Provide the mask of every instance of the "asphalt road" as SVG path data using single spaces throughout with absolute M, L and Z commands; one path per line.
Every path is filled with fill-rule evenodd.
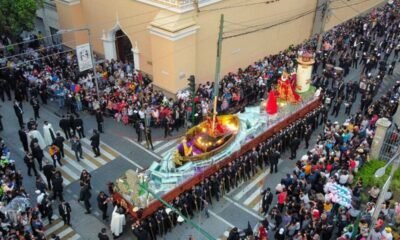
M 75 162 L 73 153 L 67 145 L 66 150 L 66 157 L 64 161 L 64 165 L 61 169 L 66 183 L 64 194 L 66 200 L 70 202 L 73 209 L 72 218 L 72 227 L 64 226 L 59 219 L 47 228 L 48 234 L 53 233 L 59 234 L 63 239 L 97 239 L 97 234 L 103 226 L 109 228 L 109 221 L 102 221 L 100 212 L 97 208 L 96 199 L 97 193 L 102 190 L 107 190 L 107 182 L 113 181 L 127 169 L 143 169 L 149 167 L 152 162 L 158 160 L 170 149 L 175 147 L 179 141 L 175 138 L 164 139 L 162 129 L 153 129 L 155 151 L 149 151 L 140 143 L 136 143 L 136 135 L 133 128 L 116 122 L 112 118 L 107 118 L 104 125 L 105 133 L 101 135 L 101 150 L 103 154 L 100 158 L 94 158 L 87 139 L 91 136 L 91 131 L 97 126 L 94 117 L 86 113 L 81 113 L 85 128 L 87 138 L 83 140 L 84 154 L 85 158 L 82 163 Z M 280 163 L 278 174 L 269 175 L 268 170 L 240 187 L 232 191 L 219 202 L 210 207 L 210 218 L 206 219 L 203 214 L 198 215 L 192 220 L 215 238 L 225 239 L 224 233 L 235 226 L 244 229 L 249 221 L 253 227 L 263 217 L 258 214 L 259 204 L 259 190 L 268 187 L 273 189 L 283 176 L 292 171 L 295 161 L 290 161 L 285 153 Z M 34 192 L 35 188 L 35 179 L 26 175 L 26 167 L 22 160 L 24 156 L 17 132 L 19 128 L 18 122 L 13 110 L 11 100 L 1 104 L 0 112 L 3 116 L 3 124 L 5 128 L 1 135 L 10 148 L 12 157 L 16 161 L 17 167 L 22 171 L 24 178 L 24 186 L 31 195 L 34 202 L 36 197 Z M 92 214 L 85 215 L 83 206 L 77 202 L 79 191 L 79 176 L 82 169 L 88 169 L 92 175 Z M 54 129 L 59 130 L 58 124 L 61 115 L 67 112 L 58 109 L 56 102 L 51 102 L 46 106 L 40 108 L 39 130 L 42 131 L 43 121 L 47 120 L 53 125 Z M 195 229 L 186 223 L 177 227 L 161 239 L 181 240 L 186 239 L 191 235 L 197 239 L 206 239 Z M 399 78 L 400 72 L 399 63 L 393 75 L 385 78 L 376 97 L 381 96 Z M 32 107 L 25 101 L 23 105 L 25 123 L 33 114 Z M 361 69 L 354 70 L 346 77 L 346 81 L 353 80 L 358 81 Z M 124 235 L 119 239 L 132 239 L 133 235 L 130 230 L 130 226 L 126 226 Z M 342 122 L 347 118 L 344 114 L 344 106 L 336 119 L 329 116 L 332 120 Z M 359 108 L 360 94 L 353 105 L 352 112 Z M 307 152 L 302 143 L 298 157 Z M 58 203 L 54 202 L 54 214 L 58 214 L 57 207 Z M 183 131 L 174 133 L 175 137 L 181 135 Z M 315 131 L 312 139 L 319 133 Z M 264 181 L 264 187 L 259 186 Z M 111 206 L 108 213 L 111 214 Z

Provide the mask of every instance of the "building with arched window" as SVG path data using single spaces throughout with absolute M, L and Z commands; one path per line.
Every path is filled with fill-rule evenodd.
M 222 74 L 242 68 L 270 54 L 276 53 L 292 44 L 297 44 L 309 38 L 316 30 L 321 21 L 317 11 L 326 0 L 176 0 L 57 0 L 56 3 L 59 20 L 60 29 L 68 29 L 79 28 L 88 26 L 91 31 L 94 51 L 108 59 L 119 59 L 132 61 L 135 68 L 151 75 L 156 86 L 173 93 L 187 86 L 187 78 L 191 75 L 195 75 L 197 82 L 213 81 L 215 68 L 216 48 L 220 15 L 225 14 L 224 36 L 229 38 L 224 39 L 222 55 Z M 380 4 L 384 0 L 371 0 L 367 1 L 353 0 L 331 0 L 329 15 L 325 25 L 325 30 L 329 29 L 336 25 Z M 87 32 L 74 32 L 63 34 L 63 40 L 64 44 L 71 47 L 87 42 Z M 250 34 L 239 35 L 246 32 Z

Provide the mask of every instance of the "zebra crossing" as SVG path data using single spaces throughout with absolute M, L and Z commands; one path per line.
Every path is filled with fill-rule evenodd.
M 181 142 L 181 138 L 174 138 L 176 139 L 168 140 L 164 140 L 154 141 L 153 144 L 154 149 L 153 152 L 163 158 L 169 153 L 171 149 L 176 149 L 176 148 L 179 144 Z M 147 145 L 146 141 L 142 141 L 140 144 L 144 147 L 148 148 L 147 147 Z
M 45 221 L 44 219 L 45 229 L 45 237 L 50 238 L 52 234 L 59 236 L 61 240 L 79 240 L 81 239 L 80 235 L 76 232 L 74 231 L 72 227 L 68 225 L 64 225 L 64 223 L 62 219 L 58 216 L 57 215 L 53 215 L 53 219 L 52 224 L 49 224 L 47 218 Z
M 225 232 L 218 237 L 217 240 L 227 240 L 229 236 L 229 234 L 232 229 L 233 228 L 228 228 Z
M 91 172 L 108 163 L 121 155 L 111 147 L 102 142 L 101 141 L 100 148 L 101 156 L 97 157 L 94 157 L 94 154 L 91 148 L 90 141 L 86 138 L 82 138 L 81 140 L 83 156 L 79 163 L 76 159 L 74 151 L 71 149 L 71 145 L 69 141 L 64 141 L 64 152 L 65 156 L 61 159 L 62 167 L 57 164 L 57 168 L 61 173 L 64 180 L 63 182 L 64 186 L 67 186 L 73 182 L 80 179 L 81 172 L 85 169 L 89 172 Z M 49 161 L 52 165 L 53 161 L 47 149 L 43 149 L 44 156 L 44 160 Z M 38 171 L 39 175 L 44 179 L 46 179 L 44 175 L 41 171 Z M 21 151 L 24 151 L 23 148 L 20 148 Z
M 261 209 L 262 197 L 261 193 L 264 189 L 264 185 L 266 177 L 269 173 L 269 168 L 266 171 L 260 172 L 252 178 L 251 182 L 246 183 L 244 187 L 240 188 L 240 190 L 231 194 L 232 200 L 240 204 L 249 210 L 254 214 L 260 214 Z

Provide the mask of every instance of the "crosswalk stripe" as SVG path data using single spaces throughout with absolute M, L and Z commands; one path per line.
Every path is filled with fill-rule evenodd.
M 247 186 L 234 196 L 234 199 L 237 200 L 241 199 L 244 196 L 253 188 L 262 180 L 269 174 L 269 169 L 267 169 L 254 180 L 247 185 Z
M 70 226 L 64 224 L 63 220 L 57 215 L 53 215 L 53 220 L 52 224 L 49 224 L 47 218 L 43 220 L 46 229 L 45 231 L 45 235 L 49 237 L 53 234 L 60 237 L 60 239 L 65 240 L 76 240 L 80 239 L 80 235 L 73 230 Z
M 101 146 L 103 149 L 104 150 L 112 156 L 111 160 L 112 159 L 113 159 L 119 156 L 120 155 L 111 148 L 103 143 L 101 143 Z
M 252 209 L 257 212 L 259 212 L 261 207 L 261 201 L 256 204 L 255 205 Z
M 153 142 L 153 147 L 155 147 L 164 142 L 165 141 L 159 141 L 161 140 Z
M 66 177 L 70 177 L 72 181 L 71 181 L 72 183 L 73 179 L 78 179 L 79 177 L 79 176 L 75 174 L 73 169 L 71 169 L 70 164 L 65 163 L 68 161 L 63 160 L 65 161 L 61 161 L 63 165 L 64 166 L 60 167 L 57 162 L 57 165 L 59 170 L 63 173 L 63 178 L 65 173 Z M 43 151 L 46 158 L 52 163 L 53 161 L 50 155 L 47 151 Z
M 35 162 L 35 166 L 37 170 L 37 171 L 40 176 L 46 183 L 47 185 L 46 178 L 43 173 L 43 172 L 39 170 L 39 167 L 36 160 Z M 69 185 L 72 181 L 74 181 L 73 179 L 69 178 L 64 178 L 63 184 L 65 185 Z M 21 147 L 18 149 L 23 152 L 25 152 L 23 148 Z
M 154 152 L 159 153 L 163 152 L 164 149 L 169 149 L 167 148 L 173 144 L 179 142 L 176 140 L 174 141 L 169 141 L 165 144 L 164 144 L 160 147 L 155 149 Z
M 64 150 L 65 156 L 63 157 L 64 161 L 71 165 L 80 172 L 82 172 L 82 170 L 86 169 L 80 165 L 80 164 L 76 162 L 75 157 L 72 157 L 71 159 L 69 152 L 67 155 L 67 151 Z
M 80 161 L 81 162 L 77 163 L 81 165 L 85 167 L 83 168 L 86 169 L 90 171 L 97 169 L 97 167 L 99 167 L 102 165 L 97 166 L 92 163 L 89 161 L 82 161 L 85 159 L 80 159 Z M 77 161 L 75 155 L 71 154 L 69 151 L 65 151 L 65 156 L 69 159 L 71 160 L 69 161 Z
M 100 160 L 101 159 L 96 160 L 93 158 L 91 158 L 89 154 L 91 154 L 91 150 L 87 149 L 86 147 L 82 146 L 82 150 L 83 154 L 81 155 L 85 155 L 89 157 L 88 158 L 89 162 L 85 161 L 81 161 L 81 163 L 83 162 L 91 168 L 94 169 L 96 169 L 107 163 L 108 162 L 104 161 Z M 69 144 L 65 144 L 63 148 L 68 149 L 70 158 L 75 160 L 76 161 L 75 153 L 74 152 Z
M 219 240 L 227 240 L 229 236 L 229 234 L 232 229 L 233 228 L 227 228 L 229 229 L 222 234 L 222 235 L 217 238 Z
M 64 225 L 63 229 L 64 227 L 64 229 L 57 234 L 60 238 L 62 238 L 71 233 L 73 233 L 74 230 L 67 225 Z
M 248 204 L 246 205 L 249 206 L 251 208 L 253 208 L 258 205 L 260 204 L 261 200 L 261 194 L 260 194 Z
M 53 222 L 53 223 L 48 225 L 49 228 L 45 231 L 45 235 L 50 235 L 56 231 L 58 229 L 64 225 L 63 221 L 61 220 L 63 219 L 58 219 L 54 221 Z
M 260 192 L 261 188 L 257 188 L 244 202 L 244 205 L 249 205 L 255 198 L 256 200 L 256 197 L 260 195 Z
M 64 240 L 79 240 L 80 239 L 80 235 L 76 234 L 75 235 L 69 238 L 70 239 L 65 238 L 67 239 L 61 239 Z
M 100 150 L 101 156 L 99 156 L 108 162 L 111 162 L 115 157 L 113 156 L 105 150 L 104 146 L 105 146 L 104 144 L 100 144 Z M 90 143 L 91 144 L 89 140 L 85 138 L 81 139 L 81 142 L 85 144 L 89 147 L 91 148 L 91 147 Z

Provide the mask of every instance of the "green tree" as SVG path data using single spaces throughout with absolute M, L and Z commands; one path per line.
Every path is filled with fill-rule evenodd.
M 43 0 L 0 0 L 0 33 L 4 34 L 12 39 L 14 39 L 18 36 L 24 31 L 30 31 L 34 29 L 34 23 L 36 16 L 36 11 L 42 7 L 43 7 Z

